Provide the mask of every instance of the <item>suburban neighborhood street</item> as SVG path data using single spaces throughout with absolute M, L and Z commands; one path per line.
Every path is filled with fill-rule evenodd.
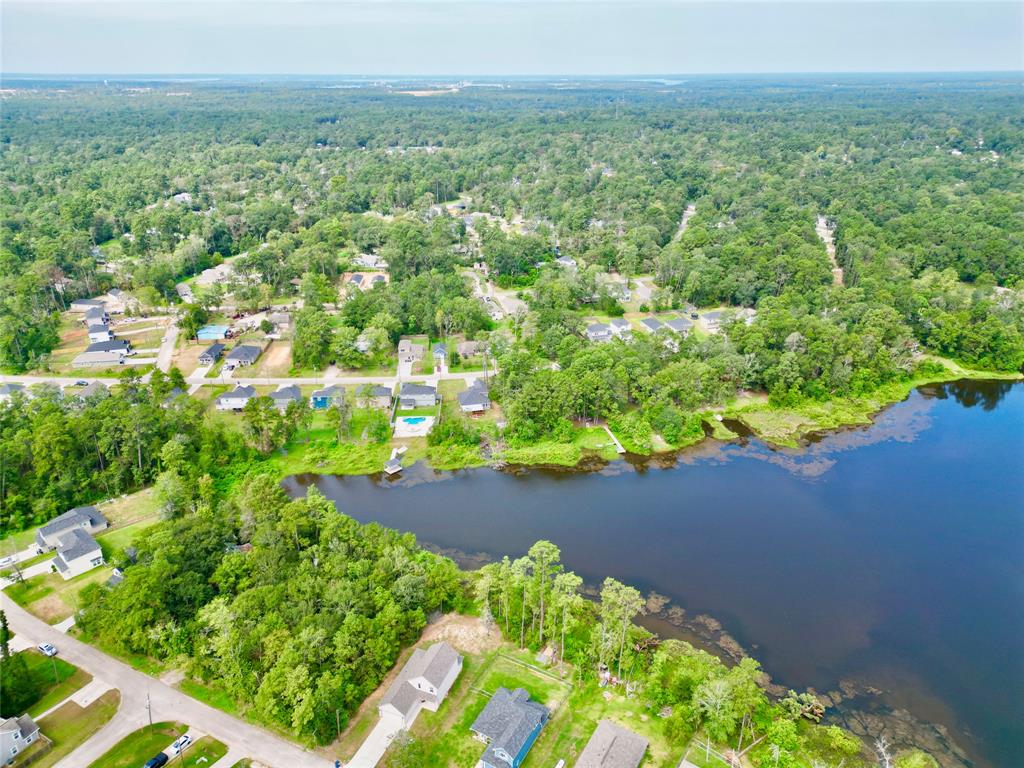
M 121 691 L 121 702 L 117 714 L 93 736 L 69 755 L 56 764 L 56 768 L 83 768 L 100 757 L 127 735 L 149 723 L 147 696 L 151 707 L 153 722 L 168 720 L 180 721 L 221 741 L 229 747 L 229 754 L 250 757 L 274 768 L 331 768 L 333 761 L 306 750 L 275 735 L 216 710 L 68 635 L 34 617 L 4 594 L 0 598 L 0 605 L 6 613 L 11 629 L 21 638 L 28 638 L 33 645 L 47 641 L 59 649 L 60 657 Z

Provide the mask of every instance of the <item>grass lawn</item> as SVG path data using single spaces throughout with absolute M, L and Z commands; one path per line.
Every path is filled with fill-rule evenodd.
M 104 557 L 109 561 L 116 552 L 123 551 L 125 547 L 129 546 L 138 534 L 160 521 L 154 516 L 149 519 L 143 520 L 112 530 L 107 533 L 97 536 L 96 539 L 101 546 Z
M 33 649 L 21 652 L 20 657 L 24 658 L 30 674 L 40 686 L 40 698 L 28 708 L 28 714 L 37 717 L 89 683 L 93 679 L 90 674 L 57 657 L 47 657 Z
M 0 552 L 4 556 L 23 550 L 32 544 L 35 539 L 35 534 L 36 528 L 15 532 L 5 535 L 0 541 Z
M 223 691 L 214 688 L 202 682 L 188 678 L 185 678 L 178 683 L 177 688 L 188 695 L 208 705 L 235 717 L 242 718 L 243 714 L 236 701 Z
M 226 754 L 228 746 L 210 736 L 204 736 L 185 749 L 183 764 L 184 768 L 208 768 L 213 765 Z
M 53 748 L 31 764 L 36 768 L 48 768 L 56 763 L 92 736 L 117 713 L 120 702 L 120 693 L 116 690 L 109 690 L 84 709 L 74 702 L 67 702 L 54 712 L 38 721 L 39 728 L 53 743 Z
M 483 744 L 472 736 L 469 727 L 486 705 L 489 698 L 499 687 L 515 688 L 524 687 L 534 699 L 560 712 L 571 687 L 544 671 L 519 664 L 513 656 L 500 652 L 484 657 L 469 656 L 465 659 L 463 672 L 437 713 L 422 710 L 412 729 L 413 736 L 422 742 L 426 748 L 425 765 L 441 765 L 468 768 L 474 767 L 485 749 Z M 536 744 L 527 759 L 527 764 L 550 768 L 556 761 L 533 760 Z M 543 730 L 538 745 L 545 738 Z
M 139 729 L 126 737 L 99 759 L 90 765 L 89 768 L 137 768 L 158 753 L 168 748 L 175 739 L 187 731 L 187 726 L 179 722 L 161 722 Z
M 127 525 L 143 520 L 156 517 L 157 511 L 157 501 L 154 490 L 150 487 L 134 493 L 119 497 L 109 502 L 98 505 L 102 513 L 106 516 L 112 527 Z
M 25 581 L 11 585 L 6 591 L 13 600 L 39 618 L 51 624 L 55 624 L 73 615 L 78 608 L 78 594 L 89 584 L 105 581 L 111 575 L 112 567 L 99 567 L 66 581 L 57 573 L 41 574 Z

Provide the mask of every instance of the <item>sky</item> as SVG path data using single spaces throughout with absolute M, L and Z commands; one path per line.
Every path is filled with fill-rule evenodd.
M 9 73 L 68 74 L 168 74 L 583 75 L 828 72 L 1021 71 L 1024 67 L 1024 2 L 841 0 L 770 1 L 588 0 L 432 0 L 340 2 L 221 0 L 135 0 L 131 2 L 4 0 L 0 3 L 0 72 Z

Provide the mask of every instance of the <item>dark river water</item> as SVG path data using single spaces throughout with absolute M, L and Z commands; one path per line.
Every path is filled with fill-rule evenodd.
M 650 625 L 670 631 L 718 630 L 757 658 L 778 684 L 833 693 L 841 687 L 853 695 L 842 707 L 897 716 L 895 729 L 911 721 L 942 724 L 965 753 L 960 763 L 997 766 L 1024 765 L 1024 457 L 1024 383 L 962 382 L 925 387 L 880 415 L 873 426 L 826 435 L 797 450 L 774 450 L 753 439 L 726 445 L 710 441 L 669 459 L 612 462 L 583 471 L 540 470 L 436 472 L 417 465 L 395 481 L 373 477 L 296 476 L 284 484 L 295 495 L 314 483 L 347 515 L 415 533 L 422 541 L 466 561 L 522 555 L 535 540 L 545 537 L 560 546 L 566 566 L 596 585 L 608 574 L 672 601 Z M 942 729 L 924 729 L 925 736 L 942 738 Z

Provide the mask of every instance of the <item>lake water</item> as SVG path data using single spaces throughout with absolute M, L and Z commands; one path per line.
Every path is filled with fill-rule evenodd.
M 782 685 L 851 694 L 839 709 L 855 727 L 889 727 L 896 736 L 916 727 L 914 738 L 932 745 L 944 741 L 943 731 L 919 723 L 940 723 L 968 754 L 946 764 L 1022 765 L 1024 738 L 1024 383 L 963 382 L 925 387 L 881 414 L 873 426 L 826 435 L 797 450 L 774 450 L 753 439 L 725 445 L 710 440 L 676 457 L 597 464 L 586 471 L 543 470 L 435 472 L 419 465 L 393 481 L 376 477 L 298 476 L 285 481 L 290 493 L 301 494 L 314 483 L 349 516 L 413 532 L 425 543 L 470 561 L 523 554 L 536 539 L 547 538 L 561 547 L 564 563 L 594 585 L 607 574 L 671 600 L 648 625 L 746 650 Z M 882 692 L 864 696 L 866 686 Z

